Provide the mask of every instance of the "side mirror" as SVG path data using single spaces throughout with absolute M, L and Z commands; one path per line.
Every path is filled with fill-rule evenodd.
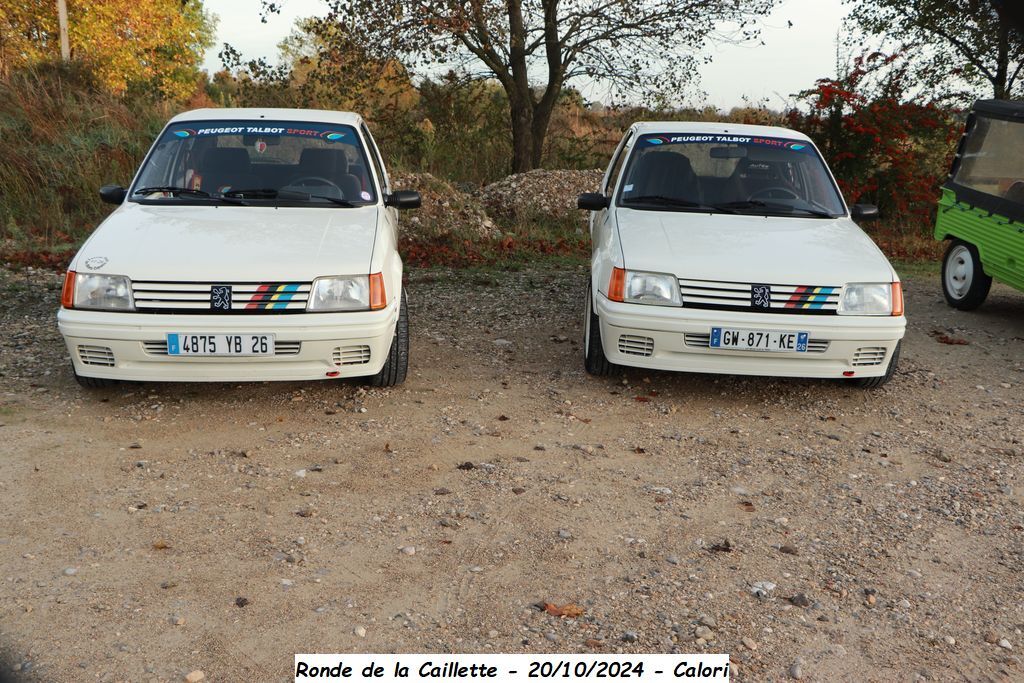
M 850 208 L 851 218 L 855 221 L 869 221 L 878 219 L 880 214 L 877 206 L 869 204 L 855 204 Z
M 99 193 L 101 200 L 106 203 L 119 205 L 123 203 L 126 197 L 127 193 L 126 189 L 118 185 L 106 185 L 100 188 Z
M 590 211 L 599 211 L 605 209 L 610 205 L 607 197 L 600 193 L 583 193 L 578 196 L 577 203 L 577 208 Z
M 399 190 L 390 194 L 385 197 L 385 206 L 392 207 L 402 210 L 419 208 L 422 204 L 421 195 L 415 191 Z

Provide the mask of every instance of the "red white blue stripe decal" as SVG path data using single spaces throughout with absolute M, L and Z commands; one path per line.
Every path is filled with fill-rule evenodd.
M 839 288 L 833 287 L 815 287 L 801 286 L 796 288 L 795 292 L 791 295 L 784 308 L 795 309 L 821 309 L 828 300 L 828 296 L 834 293 Z
M 288 303 L 293 297 L 300 285 L 294 284 L 264 284 L 260 286 L 250 299 L 245 308 L 249 310 L 269 310 L 286 309 Z

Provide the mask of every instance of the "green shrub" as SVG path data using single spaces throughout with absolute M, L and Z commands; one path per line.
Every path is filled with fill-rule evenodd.
M 130 102 L 102 91 L 87 72 L 74 68 L 47 65 L 13 73 L 0 83 L 0 206 L 0 234 L 5 252 L 67 249 L 78 244 L 111 209 L 99 201 L 97 189 L 107 183 L 127 184 L 170 112 L 149 100 Z

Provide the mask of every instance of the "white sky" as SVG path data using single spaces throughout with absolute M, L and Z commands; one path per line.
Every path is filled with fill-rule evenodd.
M 781 108 L 792 94 L 812 87 L 816 79 L 835 74 L 837 36 L 847 9 L 841 0 L 783 0 L 764 22 L 763 45 L 734 46 L 724 45 L 708 49 L 714 61 L 700 68 L 700 89 L 708 94 L 706 103 L 726 109 L 744 104 L 743 97 L 755 104 L 765 99 L 771 108 Z M 324 13 L 322 0 L 284 0 L 282 14 L 270 16 L 267 25 L 260 22 L 261 0 L 205 0 L 205 7 L 220 18 L 215 45 L 206 55 L 205 66 L 210 72 L 223 68 L 217 54 L 225 41 L 239 50 L 245 59 L 263 57 L 276 64 L 278 54 L 277 45 L 290 31 L 296 18 Z

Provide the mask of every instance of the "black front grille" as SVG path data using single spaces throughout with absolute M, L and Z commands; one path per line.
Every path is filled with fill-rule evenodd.
M 740 311 L 780 314 L 822 315 L 835 315 L 838 307 L 841 286 L 822 286 L 788 285 L 680 279 L 679 285 L 684 307 L 700 309 Z

